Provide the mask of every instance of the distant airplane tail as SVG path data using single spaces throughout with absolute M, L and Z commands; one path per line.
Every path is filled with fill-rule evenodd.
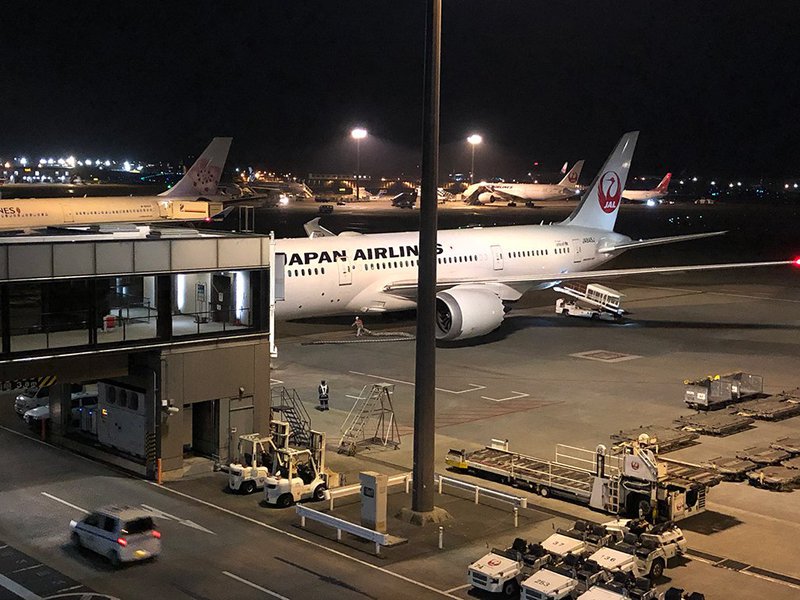
M 565 162 L 561 169 L 560 173 L 564 174 L 567 172 L 568 162 Z
M 584 194 L 575 210 L 563 223 L 568 225 L 613 231 L 631 163 L 639 132 L 634 131 L 624 134 L 598 174 Z
M 573 167 L 566 174 L 564 178 L 560 181 L 559 185 L 568 187 L 577 185 L 585 160 L 578 160 Z
M 672 174 L 668 172 L 661 181 L 656 188 L 656 192 L 657 191 L 661 193 L 667 193 Z
M 159 195 L 165 197 L 193 198 L 203 196 L 216 195 L 217 189 L 232 140 L 230 137 L 216 137 L 199 157 L 176 185 Z

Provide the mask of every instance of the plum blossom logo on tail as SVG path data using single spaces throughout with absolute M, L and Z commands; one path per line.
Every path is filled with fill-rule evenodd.
M 622 190 L 620 183 L 620 179 L 617 173 L 613 171 L 607 171 L 601 177 L 598 184 L 598 199 L 601 209 L 606 213 L 612 213 L 618 207 L 621 197 Z

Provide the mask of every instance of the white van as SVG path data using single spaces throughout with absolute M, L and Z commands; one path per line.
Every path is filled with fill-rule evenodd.
M 85 516 L 81 521 L 70 521 L 72 542 L 79 548 L 85 548 L 108 558 L 113 565 L 117 566 L 122 563 L 156 558 L 161 553 L 161 534 L 157 529 L 150 513 L 140 508 L 125 506 L 108 506 L 99 508 Z

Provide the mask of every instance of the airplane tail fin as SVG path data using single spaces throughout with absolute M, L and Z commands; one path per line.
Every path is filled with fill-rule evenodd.
M 578 160 L 573 166 L 566 174 L 564 178 L 560 181 L 559 186 L 573 186 L 577 184 L 585 161 L 583 160 Z
M 232 140 L 230 137 L 215 137 L 177 184 L 159 195 L 165 197 L 175 197 L 188 198 L 211 195 L 216 195 L 219 182 Z
M 661 181 L 657 187 L 656 190 L 661 193 L 665 193 L 668 191 L 668 187 L 671 179 L 672 174 L 668 172 Z
M 565 162 L 561 169 L 560 173 L 564 174 L 567 172 L 568 162 Z
M 562 224 L 592 228 L 608 231 L 613 231 L 619 209 L 623 190 L 624 190 L 639 132 L 634 130 L 623 135 L 600 171 L 582 197 L 574 212 Z

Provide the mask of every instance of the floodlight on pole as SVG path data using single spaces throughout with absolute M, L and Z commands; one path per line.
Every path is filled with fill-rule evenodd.
M 356 185 L 355 194 L 355 200 L 359 201 L 359 188 L 360 166 L 360 144 L 361 140 L 367 137 L 368 133 L 366 129 L 358 127 L 351 130 L 351 137 L 356 140 L 357 150 L 357 164 L 355 180 Z
M 474 176 L 474 168 L 475 150 L 476 146 L 482 143 L 482 136 L 478 134 L 472 134 L 467 138 L 467 142 L 471 145 L 471 159 L 470 180 L 470 184 L 474 183 L 473 182 Z

